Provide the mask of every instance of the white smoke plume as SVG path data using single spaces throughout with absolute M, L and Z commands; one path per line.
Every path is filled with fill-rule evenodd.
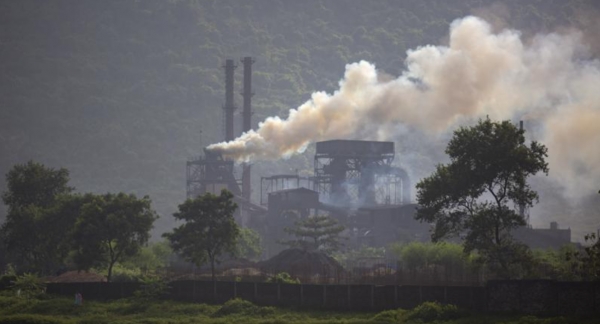
M 365 61 L 349 64 L 336 92 L 329 94 L 322 92 L 313 93 L 311 99 L 296 109 L 291 109 L 288 118 L 270 117 L 261 123 L 256 131 L 251 131 L 230 142 L 214 144 L 209 147 L 239 161 L 277 159 L 301 152 L 312 142 L 333 139 L 392 140 L 398 129 L 416 129 L 425 134 L 433 141 L 457 127 L 487 116 L 493 120 L 517 119 L 533 119 L 541 126 L 538 140 L 548 146 L 551 176 L 562 182 L 569 193 L 576 195 L 582 192 L 597 192 L 600 181 L 600 63 L 591 57 L 583 41 L 582 34 L 575 31 L 540 35 L 526 42 L 518 31 L 505 29 L 495 33 L 487 22 L 477 17 L 469 16 L 451 23 L 448 46 L 424 46 L 407 52 L 406 69 L 397 79 L 381 78 L 375 66 Z

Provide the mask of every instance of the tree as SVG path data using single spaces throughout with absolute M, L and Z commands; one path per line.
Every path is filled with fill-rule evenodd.
M 58 196 L 72 192 L 73 188 L 68 185 L 69 177 L 69 173 L 67 169 L 61 168 L 57 170 L 46 167 L 42 164 L 30 161 L 25 164 L 20 165 L 16 165 L 6 174 L 7 190 L 2 196 L 3 203 L 8 206 L 9 211 L 15 209 L 32 205 L 39 207 L 50 207 Z
M 235 255 L 239 257 L 245 258 L 251 260 L 256 260 L 260 257 L 262 253 L 261 238 L 260 234 L 254 230 L 250 228 L 240 228 L 240 233 L 236 247 L 236 251 Z
M 455 132 L 446 149 L 451 163 L 437 166 L 434 173 L 417 184 L 417 198 L 419 206 L 415 218 L 424 222 L 433 223 L 432 240 L 436 242 L 448 237 L 465 234 L 464 243 L 465 253 L 475 250 L 492 266 L 498 266 L 499 275 L 511 276 L 511 266 L 528 258 L 528 248 L 513 241 L 509 232 L 516 227 L 527 225 L 524 216 L 515 210 L 530 207 L 538 200 L 538 195 L 526 182 L 527 177 L 540 172 L 548 173 L 546 147 L 534 141 L 528 147 L 525 143 L 524 131 L 517 128 L 509 121 L 493 122 L 486 118 L 473 127 L 462 127 Z
M 65 233 L 74 221 L 72 218 L 66 220 L 61 210 L 62 205 L 74 188 L 68 186 L 69 176 L 68 170 L 62 168 L 57 170 L 32 161 L 23 164 L 16 165 L 6 174 L 7 191 L 2 194 L 2 200 L 8 208 L 8 213 L 5 221 L 0 229 L 0 235 L 8 255 L 8 259 L 21 271 L 27 270 L 49 273 L 58 267 L 66 255 L 64 248 Z
M 158 217 L 151 207 L 151 201 L 147 196 L 139 199 L 135 196 L 122 193 L 115 194 L 93 195 L 91 200 L 83 205 L 81 209 L 81 214 L 76 223 L 73 234 L 73 242 L 75 251 L 74 260 L 79 270 L 87 270 L 93 267 L 108 266 L 107 281 L 111 280 L 113 265 L 124 257 L 130 257 L 137 254 L 142 246 L 146 244 L 149 238 L 149 231 L 153 228 L 153 223 Z
M 138 271 L 143 275 L 156 273 L 160 269 L 168 266 L 169 260 L 172 254 L 172 250 L 168 241 L 164 240 L 159 242 L 151 243 L 148 246 L 142 247 L 139 253 L 131 257 L 123 258 L 118 264 L 123 266 L 123 268 L 134 271 Z
M 327 216 L 321 216 L 317 215 L 299 220 L 295 222 L 295 227 L 283 229 L 285 232 L 296 237 L 296 239 L 278 242 L 284 245 L 309 251 L 322 251 L 326 253 L 331 253 L 340 249 L 342 246 L 340 234 L 345 228 L 334 219 Z
M 218 196 L 211 193 L 207 193 L 194 199 L 189 199 L 178 206 L 179 211 L 172 215 L 178 220 L 182 220 L 186 222 L 172 231 L 163 235 L 169 240 L 173 249 L 181 255 L 188 261 L 200 266 L 208 261 L 211 266 L 212 281 L 215 281 L 215 263 L 221 255 L 225 253 L 234 254 L 240 231 L 238 226 L 235 222 L 233 215 L 238 206 L 233 201 L 233 194 L 224 189 Z

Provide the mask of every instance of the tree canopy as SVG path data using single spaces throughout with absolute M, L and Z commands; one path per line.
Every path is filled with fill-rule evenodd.
M 340 249 L 343 245 L 340 233 L 344 231 L 344 226 L 340 224 L 334 219 L 327 216 L 317 215 L 296 221 L 294 227 L 289 227 L 284 229 L 285 232 L 295 237 L 295 239 L 279 241 L 281 244 L 296 248 L 312 251 L 322 251 L 328 253 L 334 252 Z
M 200 266 L 208 262 L 210 262 L 212 278 L 215 279 L 215 262 L 219 262 L 219 257 L 225 253 L 234 254 L 240 233 L 240 229 L 235 222 L 233 215 L 237 207 L 233 199 L 233 194 L 224 189 L 218 196 L 211 193 L 207 193 L 194 199 L 189 199 L 177 207 L 179 211 L 173 214 L 176 219 L 185 221 L 185 223 L 164 235 L 171 243 L 173 249 L 188 261 Z
M 240 228 L 240 233 L 236 247 L 236 251 L 235 256 L 245 258 L 251 260 L 255 260 L 259 259 L 262 253 L 261 238 L 260 234 L 254 230 L 250 228 Z
M 47 167 L 40 163 L 30 161 L 24 164 L 17 164 L 6 174 L 7 190 L 2 195 L 2 200 L 8 207 L 8 213 L 5 221 L 0 229 L 0 235 L 7 253 L 8 260 L 20 270 L 35 271 L 46 273 L 51 272 L 57 268 L 68 252 L 65 243 L 67 237 L 65 233 L 74 221 L 74 214 L 66 212 L 68 197 L 73 188 L 68 185 L 69 179 L 69 172 L 65 169 L 55 169 Z
M 110 281 L 113 265 L 124 257 L 131 257 L 138 253 L 139 248 L 149 240 L 149 232 L 158 216 L 151 207 L 150 199 L 146 197 L 141 199 L 123 193 L 102 195 L 73 193 L 73 188 L 69 186 L 69 171 L 63 168 L 55 169 L 47 167 L 40 163 L 30 161 L 24 164 L 15 165 L 6 175 L 8 190 L 2 194 L 2 199 L 9 208 L 7 217 L 0 229 L 0 247 L 3 251 L 0 263 L 10 263 L 19 272 L 32 271 L 44 274 L 52 274 L 66 267 L 71 256 L 79 269 L 87 269 L 98 266 L 108 266 L 108 278 Z
M 437 241 L 464 233 L 464 248 L 466 252 L 475 250 L 492 265 L 498 265 L 498 271 L 509 277 L 511 264 L 516 262 L 526 254 L 526 248 L 511 239 L 510 230 L 527 224 L 521 209 L 531 207 L 538 199 L 538 195 L 527 183 L 527 177 L 540 172 L 548 173 L 546 146 L 533 141 L 528 147 L 525 143 L 524 132 L 508 121 L 496 122 L 487 119 L 479 121 L 477 125 L 470 127 L 462 127 L 455 132 L 445 151 L 450 159 L 450 163 L 438 165 L 434 173 L 417 184 L 417 198 L 419 206 L 417 212 L 416 219 L 434 224 L 432 240 Z
M 17 164 L 6 174 L 7 191 L 3 193 L 2 198 L 4 204 L 8 206 L 9 210 L 27 206 L 46 207 L 50 207 L 59 195 L 71 193 L 74 188 L 68 186 L 69 178 L 69 171 L 63 168 L 55 169 L 47 167 L 40 163 L 30 161 L 24 164 Z
M 146 244 L 149 238 L 149 232 L 152 228 L 154 222 L 158 217 L 151 207 L 151 200 L 147 197 L 139 199 L 135 196 L 122 193 L 93 196 L 81 207 L 81 214 L 75 225 L 73 236 L 75 253 L 74 260 L 79 269 L 87 270 L 92 267 L 107 266 L 108 270 L 107 281 L 111 280 L 113 265 L 124 257 L 130 257 L 137 254 L 142 246 Z

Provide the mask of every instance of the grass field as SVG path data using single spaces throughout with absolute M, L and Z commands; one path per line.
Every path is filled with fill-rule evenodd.
M 108 302 L 85 301 L 83 306 L 75 306 L 72 299 L 61 297 L 44 296 L 37 299 L 25 299 L 5 295 L 0 297 L 0 323 L 41 324 L 68 323 L 94 324 L 101 323 L 146 323 L 150 324 L 183 323 L 300 323 L 304 324 L 313 323 L 445 323 L 468 324 L 484 323 L 521 324 L 581 324 L 600 323 L 600 320 L 568 318 L 540 318 L 531 316 L 470 314 L 450 306 L 444 306 L 432 303 L 426 303 L 412 310 L 393 310 L 376 313 L 365 313 L 314 311 L 287 308 L 261 307 L 242 300 L 233 300 L 221 305 L 214 305 L 174 302 L 175 301 L 145 301 L 133 299 L 126 299 Z

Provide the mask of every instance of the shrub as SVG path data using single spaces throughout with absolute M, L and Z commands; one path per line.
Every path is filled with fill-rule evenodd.
M 274 283 L 295 284 L 299 284 L 301 283 L 299 279 L 297 278 L 295 279 L 291 277 L 289 273 L 285 272 L 281 272 L 273 276 L 269 277 L 266 281 L 266 282 L 270 283 Z
M 399 315 L 397 310 L 387 310 L 379 313 L 375 315 L 371 320 L 375 323 L 397 323 L 399 320 Z
M 134 299 L 138 301 L 142 301 L 144 302 L 162 299 L 167 296 L 169 287 L 167 282 L 159 278 L 149 278 L 142 280 L 142 284 L 139 289 L 134 292 Z
M 256 316 L 262 317 L 274 314 L 275 312 L 274 307 L 259 307 L 248 301 L 237 298 L 228 301 L 216 311 L 213 315 L 215 317 L 221 317 L 231 315 Z
M 45 292 L 45 285 L 41 278 L 39 278 L 36 274 L 26 273 L 22 275 L 17 277 L 12 286 L 12 290 L 16 291 L 18 296 L 23 297 L 27 299 L 37 296 Z
M 426 323 L 436 321 L 444 321 L 451 320 L 459 318 L 463 315 L 456 306 L 452 305 L 443 305 L 436 302 L 425 302 L 412 310 L 407 314 L 407 318 L 413 320 L 420 320 Z

